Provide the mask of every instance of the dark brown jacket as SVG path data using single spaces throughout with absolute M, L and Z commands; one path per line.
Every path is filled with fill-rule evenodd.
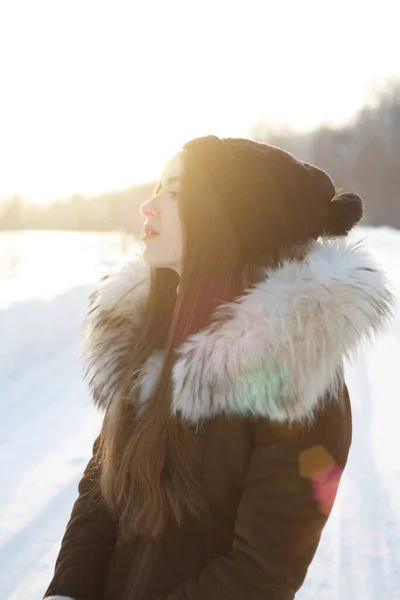
M 302 584 L 332 507 L 351 442 L 351 415 L 348 394 L 343 379 L 343 359 L 356 348 L 360 340 L 381 327 L 388 316 L 392 300 L 383 276 L 366 253 L 343 240 L 315 242 L 303 262 L 285 263 L 242 298 L 228 307 L 211 327 L 185 342 L 173 371 L 172 412 L 182 414 L 192 425 L 202 462 L 203 491 L 209 507 L 200 521 L 189 517 L 181 529 L 171 520 L 160 544 L 141 539 L 128 545 L 116 544 L 116 526 L 103 505 L 92 501 L 89 492 L 98 477 L 91 461 L 84 474 L 46 597 L 80 600 L 291 600 Z M 147 285 L 135 286 L 143 274 L 137 263 L 128 265 L 105 280 L 95 296 L 88 324 L 88 362 L 94 398 L 104 408 L 111 406 L 126 365 L 126 351 L 135 341 L 135 327 L 140 322 L 140 306 L 146 301 Z M 152 391 L 163 359 L 160 352 L 145 364 L 139 401 L 144 403 Z

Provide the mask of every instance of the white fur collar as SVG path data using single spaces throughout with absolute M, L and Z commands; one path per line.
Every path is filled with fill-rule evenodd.
M 245 295 L 219 310 L 211 327 L 192 336 L 179 350 L 179 357 L 173 369 L 172 413 L 179 413 L 191 423 L 220 414 L 256 415 L 277 421 L 310 419 L 328 394 L 336 394 L 343 384 L 343 360 L 351 357 L 361 342 L 371 340 L 374 334 L 382 329 L 390 315 L 394 301 L 384 275 L 369 254 L 357 244 L 340 238 L 333 240 L 324 239 L 312 244 L 303 261 L 284 261 L 278 269 L 266 271 L 265 278 Z M 134 344 L 148 292 L 148 268 L 140 261 L 136 260 L 125 265 L 103 280 L 99 289 L 92 297 L 87 323 L 86 365 L 95 402 L 104 409 L 111 405 L 123 375 L 129 368 L 129 351 Z M 141 372 L 140 403 L 150 397 L 160 372 L 163 356 L 159 351 L 149 359 Z

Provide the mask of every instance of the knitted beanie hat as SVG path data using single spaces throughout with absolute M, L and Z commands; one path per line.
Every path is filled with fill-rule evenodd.
M 245 257 L 253 260 L 267 254 L 277 255 L 281 247 L 286 248 L 305 243 L 322 235 L 335 236 L 346 235 L 363 216 L 363 202 L 356 194 L 336 194 L 333 182 L 325 172 L 314 166 L 296 160 L 291 154 L 273 146 L 241 138 L 219 138 L 214 135 L 192 139 L 183 148 L 192 154 L 198 166 L 214 187 L 219 202 L 230 219 L 237 234 Z

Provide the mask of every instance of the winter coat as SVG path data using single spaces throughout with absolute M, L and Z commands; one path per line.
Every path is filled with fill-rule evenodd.
M 390 312 L 392 300 L 382 273 L 364 250 L 342 239 L 314 242 L 303 260 L 285 261 L 277 270 L 267 271 L 263 280 L 224 310 L 224 318 L 184 342 L 173 369 L 171 411 L 191 421 L 202 466 L 202 488 L 209 507 L 200 520 L 189 516 L 180 528 L 171 518 L 160 543 L 143 538 L 131 543 L 117 544 L 117 527 L 102 502 L 93 503 L 89 492 L 99 477 L 91 460 L 79 485 L 79 492 L 62 543 L 53 579 L 44 597 L 80 600 L 291 600 L 302 584 L 332 508 L 351 443 L 351 410 L 343 373 L 343 362 L 363 340 L 381 328 Z M 105 279 L 94 297 L 88 321 L 88 361 L 95 400 L 103 408 L 111 407 L 126 368 L 130 368 L 126 353 L 134 342 L 149 285 L 134 287 L 143 274 L 143 267 L 134 261 Z M 150 397 L 161 367 L 162 355 L 156 352 L 144 365 L 140 403 Z

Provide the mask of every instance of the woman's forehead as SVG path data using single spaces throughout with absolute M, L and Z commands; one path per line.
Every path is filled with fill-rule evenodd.
M 166 167 L 162 175 L 161 181 L 164 186 L 169 180 L 173 180 L 175 183 L 181 177 L 182 169 L 182 157 L 180 153 L 176 155 Z

